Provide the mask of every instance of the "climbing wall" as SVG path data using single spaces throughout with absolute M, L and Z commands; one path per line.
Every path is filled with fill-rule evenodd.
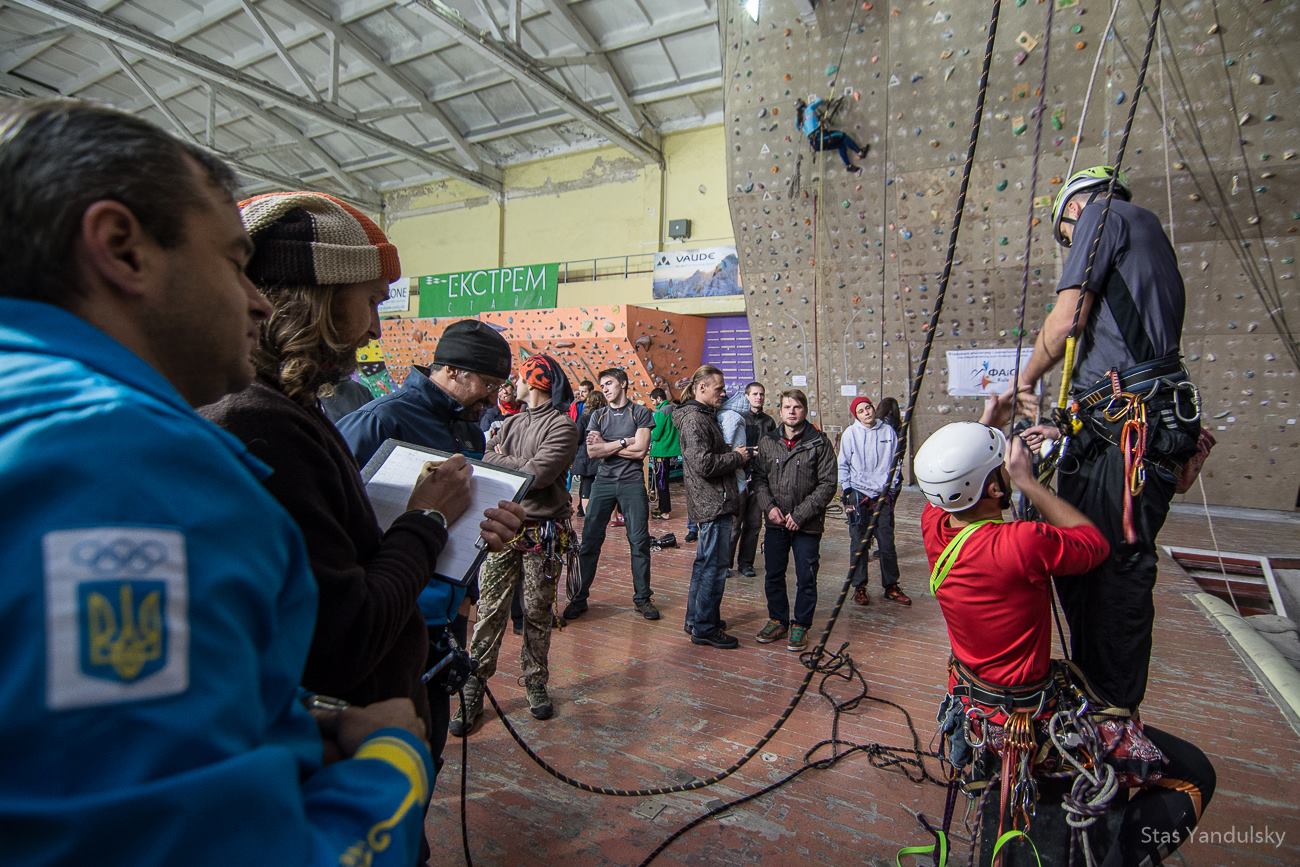
M 920 353 L 943 267 L 991 13 L 991 2 L 819 2 L 814 16 L 800 21 L 788 0 L 764 0 L 757 24 L 736 3 L 722 4 L 730 204 L 742 265 L 757 377 L 774 390 L 805 379 L 817 421 L 833 433 L 846 423 L 852 393 L 906 398 L 909 374 Z M 1300 2 L 1166 0 L 1164 51 L 1153 57 L 1124 163 L 1138 202 L 1154 210 L 1172 229 L 1189 295 L 1183 353 L 1203 392 L 1205 422 L 1220 441 L 1203 477 L 1211 503 L 1289 509 L 1299 505 L 1298 372 L 1270 309 L 1300 328 L 1300 306 L 1293 288 L 1300 195 L 1294 101 L 1298 77 L 1287 55 L 1300 39 Z M 913 448 L 940 424 L 978 416 L 981 400 L 947 396 L 945 350 L 1015 345 L 1020 329 L 1020 303 L 1027 237 L 1030 242 L 1024 341 L 1029 346 L 1051 305 L 1063 256 L 1050 234 L 1050 203 L 1069 168 L 1094 59 L 1103 47 L 1076 167 L 1112 162 L 1134 93 L 1151 2 L 1120 3 L 1113 38 L 1101 40 L 1113 4 L 1107 0 L 1056 0 L 1032 229 L 1030 184 L 1048 5 L 1042 0 L 1005 0 L 999 25 L 983 126 L 950 286 L 916 411 Z M 815 155 L 794 128 L 795 98 L 843 97 L 832 123 L 869 148 L 860 176 L 847 173 L 835 151 Z M 1247 277 L 1247 265 L 1265 291 L 1264 298 Z
M 574 386 L 584 378 L 596 383 L 600 370 L 618 366 L 627 372 L 634 400 L 650 404 L 649 391 L 659 386 L 678 396 L 701 359 L 706 320 L 701 317 L 670 313 L 634 306 L 614 305 L 606 306 L 511 311 L 480 314 L 477 318 L 496 327 L 510 343 L 516 363 L 533 354 L 546 353 L 560 361 Z M 380 358 L 391 380 L 401 384 L 413 364 L 428 365 L 443 331 L 459 318 L 386 319 L 379 345 L 372 344 L 359 352 L 370 377 L 375 378 Z

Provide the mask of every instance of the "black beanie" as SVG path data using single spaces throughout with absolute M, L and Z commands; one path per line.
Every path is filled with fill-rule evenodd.
M 480 373 L 502 379 L 509 377 L 511 366 L 511 351 L 508 342 L 491 326 L 476 320 L 462 320 L 449 325 L 439 340 L 434 353 L 434 363 Z

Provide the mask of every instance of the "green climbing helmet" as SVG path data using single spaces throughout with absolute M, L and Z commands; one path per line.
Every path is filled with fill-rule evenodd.
M 1081 170 L 1071 175 L 1058 192 L 1052 207 L 1052 222 L 1055 239 L 1063 246 L 1070 247 L 1070 241 L 1062 231 L 1062 224 L 1073 220 L 1065 216 L 1065 204 L 1076 194 L 1089 191 L 1100 191 L 1108 187 L 1114 177 L 1114 194 L 1125 201 L 1131 200 L 1131 192 L 1126 176 L 1122 171 L 1117 173 L 1112 165 L 1100 165 Z

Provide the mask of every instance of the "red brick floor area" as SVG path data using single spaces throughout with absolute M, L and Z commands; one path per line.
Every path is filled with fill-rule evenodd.
M 761 577 L 729 579 L 722 612 L 742 646 L 730 652 L 692 645 L 681 630 L 694 545 L 653 555 L 653 588 L 664 619 L 648 623 L 634 612 L 624 532 L 610 528 L 589 612 L 552 639 L 550 688 L 557 715 L 542 723 L 530 718 L 518 677 L 518 638 L 508 633 L 492 689 L 527 742 L 561 771 L 591 784 L 622 788 L 660 787 L 709 776 L 730 764 L 765 732 L 791 697 L 805 670 L 783 644 L 760 646 L 752 638 L 766 620 Z M 1201 746 L 1216 765 L 1219 789 L 1200 826 L 1208 838 L 1185 845 L 1172 864 L 1300 864 L 1300 751 L 1295 732 L 1226 640 L 1187 596 L 1196 588 L 1173 562 L 1162 560 L 1151 685 L 1143 717 Z M 830 705 L 812 689 L 781 732 L 739 773 L 706 790 L 652 798 L 620 798 L 588 794 L 548 777 L 513 742 L 490 708 L 469 742 L 468 825 L 476 864 L 508 865 L 556 862 L 586 865 L 637 865 L 671 833 L 713 806 L 753 792 L 798 768 L 807 749 L 830 734 Z M 891 864 L 899 846 L 928 842 L 914 815 L 942 816 L 944 791 L 871 766 L 860 753 L 827 770 L 811 770 L 790 784 L 694 829 L 663 852 L 655 864 Z M 918 531 L 920 495 L 905 493 L 898 508 L 899 547 L 903 584 L 916 602 L 910 609 L 881 599 L 877 562 L 871 562 L 872 602 L 866 609 L 847 604 L 828 645 L 835 649 L 846 640 L 874 695 L 907 707 L 926 745 L 935 735 L 934 713 L 943 690 L 948 645 L 940 610 L 925 590 L 927 571 Z M 436 864 L 460 864 L 460 741 L 452 738 L 426 822 Z M 1215 521 L 1220 543 L 1230 550 L 1294 554 L 1299 546 L 1296 524 L 1233 519 Z M 841 719 L 842 739 L 902 746 L 911 740 L 902 713 L 870 701 Z M 832 520 L 823 542 L 816 636 L 827 620 L 847 569 L 848 541 L 844 524 Z M 1160 542 L 1210 548 L 1204 517 L 1172 515 Z M 684 512 L 674 520 L 652 523 L 652 532 L 685 535 Z M 1281 848 L 1249 841 L 1248 831 L 1286 834 Z M 965 864 L 966 846 L 957 847 L 956 862 Z

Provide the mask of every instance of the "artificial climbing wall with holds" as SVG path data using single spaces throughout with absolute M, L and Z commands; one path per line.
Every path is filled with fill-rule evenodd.
M 701 359 L 706 321 L 698 316 L 675 314 L 637 306 L 613 305 L 607 306 L 508 311 L 480 314 L 477 318 L 496 327 L 511 345 L 515 365 L 532 354 L 545 353 L 559 360 L 574 386 L 584 378 L 597 383 L 599 370 L 614 367 L 626 370 L 633 399 L 650 405 L 649 391 L 659 386 L 677 397 Z M 378 352 L 373 345 L 362 351 L 372 365 L 381 352 L 391 379 L 400 384 L 414 364 L 429 365 L 437 342 L 444 330 L 459 318 L 421 318 L 386 320 Z
M 789 0 L 764 0 L 754 23 L 737 3 L 722 4 L 730 204 L 744 274 L 757 377 L 776 390 L 804 376 L 816 420 L 832 433 L 847 423 L 850 394 L 893 395 L 906 405 L 908 381 L 922 346 L 939 286 L 971 124 L 992 3 L 931 0 L 903 3 L 822 0 L 814 18 L 801 22 Z M 1188 368 L 1202 389 L 1204 422 L 1220 441 L 1203 475 L 1210 503 L 1289 509 L 1300 505 L 1300 380 L 1293 350 L 1300 309 L 1293 287 L 1300 197 L 1295 66 L 1286 59 L 1300 38 L 1300 4 L 1261 1 L 1166 0 L 1159 51 L 1153 54 L 1124 162 L 1137 202 L 1157 212 L 1175 241 L 1189 297 L 1183 347 Z M 1120 3 L 1112 38 L 1103 41 L 1112 0 L 1056 0 L 1048 44 L 1045 0 L 1003 0 L 986 105 L 952 276 L 926 377 L 916 403 L 912 447 L 945 422 L 978 416 L 980 400 L 947 396 L 945 350 L 1017 344 L 1027 240 L 1029 269 L 1023 340 L 1030 346 L 1050 308 L 1064 252 L 1050 237 L 1050 202 L 1068 172 L 1082 116 L 1076 168 L 1113 162 L 1134 92 L 1152 1 Z M 836 152 L 815 154 L 794 127 L 795 99 L 812 95 L 844 98 L 831 124 L 870 148 L 858 176 L 845 171 Z M 1049 50 L 1036 193 L 1030 192 L 1043 55 Z M 1085 96 L 1099 45 L 1103 50 L 1086 115 Z M 1044 403 L 1053 401 L 1059 378 L 1046 383 Z

